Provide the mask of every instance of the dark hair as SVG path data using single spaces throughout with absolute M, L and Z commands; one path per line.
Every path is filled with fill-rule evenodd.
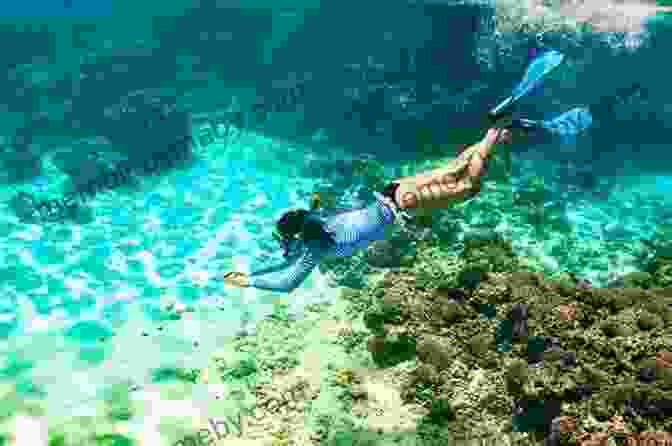
M 399 183 L 393 182 L 387 185 L 382 191 L 382 195 L 392 200 L 393 203 L 398 206 L 398 204 L 396 201 L 396 194 L 397 190 L 399 187 Z
M 289 245 L 290 241 L 300 239 L 306 242 L 316 242 L 326 247 L 336 244 L 333 235 L 326 230 L 322 222 L 313 216 L 309 211 L 302 209 L 296 209 L 285 212 L 276 222 L 277 236 L 284 250 L 284 256 L 289 255 L 290 246 Z

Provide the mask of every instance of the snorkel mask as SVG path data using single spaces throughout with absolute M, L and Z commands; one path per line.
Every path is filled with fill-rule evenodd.
M 301 233 L 303 226 L 303 221 L 306 217 L 307 211 L 300 209 L 291 209 L 283 214 L 283 216 L 277 221 L 276 226 L 273 232 L 273 236 L 280 244 L 286 253 L 289 251 L 291 242 L 298 241 L 301 237 Z

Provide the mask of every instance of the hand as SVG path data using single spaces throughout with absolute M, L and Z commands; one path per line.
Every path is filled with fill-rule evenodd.
M 242 288 L 249 287 L 249 278 L 246 273 L 238 272 L 225 272 L 222 276 L 224 283 L 228 285 Z

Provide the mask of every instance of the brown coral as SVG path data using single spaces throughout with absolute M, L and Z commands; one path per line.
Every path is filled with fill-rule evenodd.
M 576 436 L 577 444 L 579 446 L 601 446 L 607 444 L 608 434 L 603 432 L 599 432 L 595 433 L 584 433 Z
M 463 372 L 461 367 L 482 369 L 482 373 L 496 375 L 504 380 L 498 382 L 496 390 L 504 400 L 540 395 L 562 401 L 568 413 L 576 414 L 587 397 L 599 402 L 590 408 L 591 416 L 604 421 L 621 410 L 621 395 L 631 395 L 630 382 L 637 371 L 645 366 L 656 371 L 655 387 L 668 388 L 668 371 L 672 373 L 672 351 L 659 351 L 666 347 L 656 339 L 661 332 L 667 333 L 672 315 L 667 308 L 671 302 L 658 291 L 633 288 L 594 288 L 582 289 L 545 280 L 542 274 L 525 272 L 515 273 L 486 273 L 477 287 L 464 293 L 464 299 L 451 299 L 453 293 L 463 293 L 449 280 L 435 288 L 427 285 L 419 287 L 408 273 L 387 274 L 390 287 L 373 291 L 377 306 L 383 308 L 394 307 L 402 317 L 386 318 L 386 338 L 370 338 L 369 350 L 377 357 L 376 351 L 387 351 L 393 330 L 416 341 L 414 353 L 420 366 L 416 375 L 405 380 L 404 386 L 409 390 L 403 401 L 416 401 L 416 385 L 420 382 L 436 388 L 451 388 L 458 379 L 454 375 Z M 553 351 L 546 352 L 544 369 L 530 369 L 524 343 L 515 343 L 512 312 L 514 308 L 530 308 L 527 317 L 529 336 L 555 338 L 561 340 L 562 352 L 570 352 L 581 359 L 576 367 L 563 367 L 563 357 L 553 357 Z M 620 418 L 614 417 L 604 433 L 584 433 L 587 427 L 580 420 L 569 417 L 553 420 L 563 426 L 558 428 L 570 439 L 575 437 L 578 445 L 606 444 L 607 435 L 626 436 L 628 427 L 642 429 L 640 425 L 625 426 Z M 486 419 L 509 410 L 504 404 L 490 412 L 469 405 L 469 419 Z M 494 306 L 501 320 L 490 320 L 481 309 L 487 306 Z M 648 428 L 660 429 L 664 424 L 653 419 Z M 651 341 L 661 346 L 652 351 Z M 649 364 L 640 364 L 642 358 L 648 358 Z M 497 367 L 490 367 L 490 359 Z M 662 325 L 659 318 L 666 319 Z
M 367 342 L 367 350 L 374 355 L 378 354 L 383 352 L 385 348 L 385 336 L 370 336 Z
M 651 444 L 662 445 L 666 445 L 672 443 L 672 433 L 668 432 L 662 432 L 643 432 L 637 435 L 638 442 L 635 442 L 635 444 L 641 444 L 646 445 Z
M 564 305 L 560 305 L 557 307 L 559 314 L 560 319 L 567 321 L 574 321 L 576 318 L 576 304 L 566 304 Z
M 561 433 L 572 433 L 576 431 L 577 427 L 577 423 L 575 418 L 570 416 L 562 416 L 558 418 L 558 425 Z
M 434 365 L 437 369 L 442 370 L 448 368 L 453 362 L 453 356 L 450 351 L 443 343 L 448 342 L 448 341 L 436 336 L 424 336 L 418 341 L 417 348 L 417 354 L 419 359 L 424 362 Z
M 668 351 L 662 351 L 657 353 L 656 358 L 656 366 L 659 368 L 668 368 L 672 369 L 672 352 Z
M 608 432 L 612 433 L 616 433 L 625 434 L 626 428 L 623 416 L 615 415 L 609 421 Z

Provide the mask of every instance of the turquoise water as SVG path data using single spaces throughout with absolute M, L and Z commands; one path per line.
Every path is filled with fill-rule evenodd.
M 288 207 L 307 207 L 311 192 L 323 184 L 324 179 L 305 176 L 315 162 L 326 157 L 286 143 L 274 141 L 251 132 L 195 149 L 196 159 L 189 167 L 171 170 L 159 176 L 142 178 L 136 188 L 123 187 L 100 193 L 87 204 L 95 211 L 95 220 L 86 226 L 55 222 L 38 225 L 20 225 L 9 211 L 5 212 L 2 323 L 3 376 L 23 392 L 42 397 L 51 412 L 62 416 L 64 410 L 78 411 L 97 400 L 102 390 L 120 382 L 143 386 L 150 384 L 153 370 L 163 368 L 196 368 L 205 366 L 210 354 L 241 332 L 254 333 L 254 324 L 271 313 L 277 294 L 250 289 L 226 288 L 214 276 L 226 270 L 249 271 L 253 266 L 282 260 L 272 238 L 273 222 Z M 571 270 L 598 283 L 613 274 L 635 270 L 626 248 L 610 260 L 596 253 L 621 236 L 623 248 L 651 232 L 664 209 L 672 177 L 658 176 L 632 178 L 610 193 L 608 200 L 569 199 L 566 214 L 576 241 L 575 252 L 557 251 L 558 236 L 541 236 L 528 224 L 523 223 L 501 197 L 511 186 L 491 183 L 465 212 L 464 229 L 481 225 L 485 216 L 479 206 L 489 206 L 502 214 L 498 229 L 510 236 L 520 253 L 534 257 L 551 273 Z M 305 305 L 331 299 L 335 290 L 326 276 L 317 269 L 289 301 L 291 311 L 299 316 Z M 195 309 L 180 321 L 166 320 L 165 305 L 175 301 Z M 539 174 L 532 160 L 519 162 Z M 45 194 L 58 177 L 50 176 Z M 527 180 L 513 177 L 513 185 Z
M 17 225 L 15 218 L 7 214 L 5 241 L 5 295 L 2 329 L 5 376 L 45 394 L 55 414 L 95 398 L 100 389 L 117 382 L 150 383 L 151 370 L 166 367 L 204 367 L 209 353 L 243 329 L 253 332 L 255 322 L 272 312 L 273 293 L 226 288 L 213 276 L 227 270 L 249 270 L 250 266 L 282 260 L 277 249 L 271 244 L 273 226 L 268 224 L 288 207 L 305 207 L 317 180 L 297 174 L 289 177 L 283 173 L 297 171 L 304 158 L 299 150 L 250 133 L 231 140 L 221 140 L 195 151 L 197 158 L 189 167 L 143 179 L 135 191 L 122 188 L 101 193 L 87 204 L 95 210 L 95 220 L 87 225 L 54 222 L 41 225 Z M 309 303 L 324 300 L 329 291 L 317 272 L 291 301 L 296 312 Z M 187 320 L 165 321 L 165 305 L 173 301 L 194 307 Z M 252 148 L 263 147 L 263 158 Z

